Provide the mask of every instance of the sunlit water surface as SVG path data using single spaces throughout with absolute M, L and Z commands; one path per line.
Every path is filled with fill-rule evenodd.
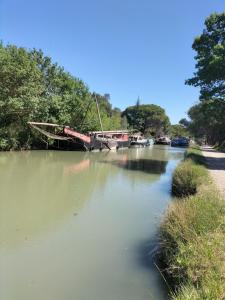
M 172 171 L 183 156 L 183 150 L 162 146 L 154 146 L 150 148 L 121 150 L 117 152 L 88 153 L 72 152 L 43 151 L 0 153 L 0 299 L 5 300 L 154 300 L 167 299 L 167 290 L 164 282 L 151 258 L 151 252 L 154 247 L 160 220 L 171 198 L 170 193 Z

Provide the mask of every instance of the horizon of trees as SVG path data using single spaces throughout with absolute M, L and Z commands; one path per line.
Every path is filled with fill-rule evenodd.
M 110 102 L 110 94 L 101 95 L 97 93 L 91 93 L 85 83 L 80 79 L 73 76 L 57 64 L 52 62 L 50 57 L 45 56 L 41 50 L 34 49 L 30 50 L 12 45 L 5 46 L 0 42 L 0 150 L 11 150 L 39 148 L 45 147 L 45 144 L 41 141 L 39 133 L 32 130 L 28 127 L 27 121 L 34 121 L 54 123 L 71 126 L 77 130 L 84 133 L 89 131 L 100 130 L 100 126 L 96 108 L 96 98 L 99 105 L 102 122 L 104 130 L 129 129 L 134 130 L 138 130 L 147 135 L 156 135 L 168 132 L 170 124 L 169 119 L 164 110 L 159 106 L 151 104 L 147 105 L 141 105 L 139 100 L 135 107 L 135 113 L 139 118 L 134 122 L 130 114 L 132 110 L 130 106 L 123 112 L 118 108 L 113 108 Z

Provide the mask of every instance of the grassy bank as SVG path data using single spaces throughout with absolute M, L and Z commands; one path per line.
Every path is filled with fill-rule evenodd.
M 225 298 L 225 201 L 220 196 L 210 179 L 207 171 L 204 165 L 204 160 L 199 150 L 191 149 L 186 153 L 184 161 L 178 166 L 173 175 L 173 192 L 177 197 L 170 205 L 161 226 L 161 253 L 163 261 L 166 267 L 166 273 L 172 287 L 171 299 L 176 300 L 221 300 Z
M 223 152 L 225 152 L 225 141 L 219 145 L 215 147 L 216 149 L 217 150 Z

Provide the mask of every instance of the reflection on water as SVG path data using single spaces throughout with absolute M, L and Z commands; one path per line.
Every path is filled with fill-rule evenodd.
M 72 165 L 65 166 L 64 171 L 64 173 L 65 175 L 73 173 L 76 174 L 74 173 L 79 173 L 84 170 L 89 168 L 90 164 L 90 159 L 85 159 L 81 161 L 82 162 L 71 164 Z
M 7 164 L 0 169 L 1 194 L 0 209 L 1 213 L 0 242 L 0 247 L 11 247 L 31 239 L 36 235 L 54 229 L 56 225 L 79 210 L 83 205 L 92 191 L 94 183 L 91 179 L 91 173 L 93 174 L 93 170 L 87 174 L 82 173 L 82 169 L 89 167 L 89 161 L 79 154 L 79 158 L 73 159 L 73 163 L 66 158 L 64 158 L 62 153 L 34 152 L 32 153 L 27 152 L 23 153 L 4 153 L 5 157 L 8 157 Z M 86 185 L 83 190 L 81 195 L 80 190 L 82 185 Z
M 165 173 L 166 169 L 167 161 L 154 160 L 148 159 L 143 159 L 131 160 L 125 159 L 127 160 L 113 160 L 109 163 L 113 163 L 112 164 L 125 169 L 133 171 L 140 171 L 152 174 L 160 174 Z M 102 161 L 105 162 L 107 161 Z
M 51 299 L 82 300 L 133 300 L 166 299 L 160 276 L 154 268 L 149 268 L 141 257 L 140 249 L 145 241 L 153 238 L 157 231 L 157 224 L 170 198 L 170 187 L 171 173 L 178 162 L 183 156 L 183 150 L 171 151 L 169 147 L 140 148 L 113 152 L 91 153 L 40 151 L 14 153 L 0 153 L 0 282 L 1 298 L 5 300 L 47 300 Z

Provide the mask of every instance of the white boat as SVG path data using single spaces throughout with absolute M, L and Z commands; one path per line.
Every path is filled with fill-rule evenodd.
M 154 143 L 156 144 L 169 145 L 170 145 L 171 141 L 169 137 L 163 136 L 164 137 L 160 137 L 156 138 Z
M 153 140 L 151 139 L 147 139 L 140 135 L 132 135 L 128 138 L 130 138 L 130 146 L 137 146 L 141 147 L 150 146 L 153 142 Z

